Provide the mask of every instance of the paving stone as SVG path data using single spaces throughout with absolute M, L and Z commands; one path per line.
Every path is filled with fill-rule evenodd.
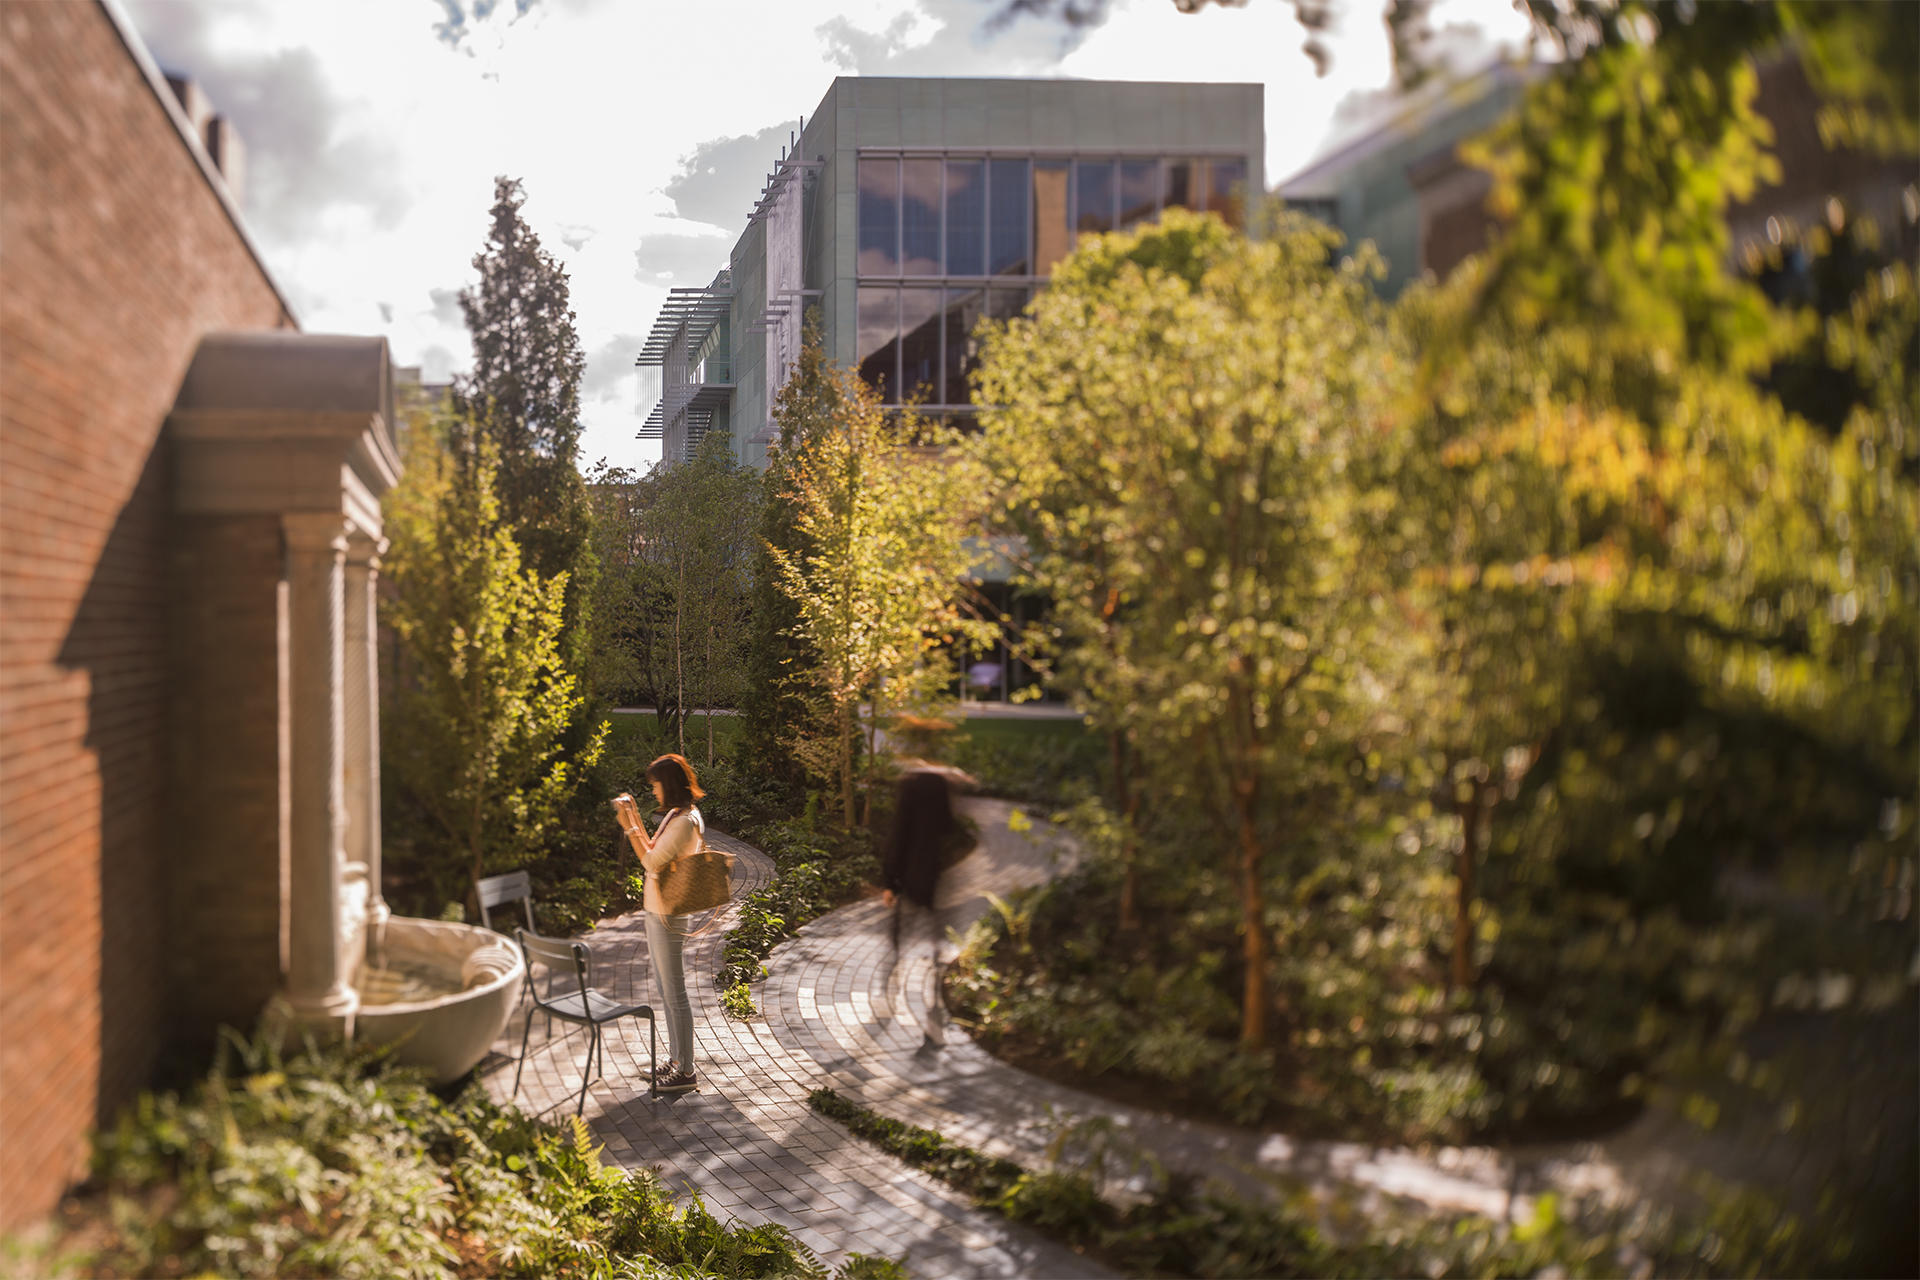
M 1067 1249 L 975 1209 L 950 1188 L 874 1150 L 807 1108 L 808 1091 L 827 1086 L 876 1111 L 995 1155 L 1038 1165 L 1065 1122 L 1105 1116 L 1168 1166 L 1223 1181 L 1246 1194 L 1272 1194 L 1277 1186 L 1342 1187 L 1437 1208 L 1519 1217 L 1532 1211 L 1515 1189 L 1579 1158 L 1562 1152 L 1527 1164 L 1482 1148 L 1419 1152 L 1353 1143 L 1313 1142 L 1189 1122 L 1100 1099 L 1008 1067 L 948 1025 L 943 1048 L 923 1048 L 947 929 L 959 931 L 990 909 L 986 897 L 1047 879 L 1072 862 L 1072 850 L 1053 829 L 1037 822 L 1026 835 L 1009 830 L 1010 804 L 977 798 L 964 803 L 981 830 L 983 845 L 944 877 L 933 931 L 893 949 L 888 911 L 877 899 L 856 903 L 812 922 L 774 952 L 755 996 L 763 1017 L 742 1023 L 724 1018 L 714 985 L 724 936 L 737 905 L 711 930 L 687 944 L 686 965 L 696 1025 L 699 1090 L 673 1098 L 650 1097 L 646 1085 L 646 1025 L 630 1020 L 606 1031 L 606 1078 L 589 1089 L 585 1112 L 612 1159 L 629 1168 L 656 1166 L 671 1188 L 691 1185 L 744 1221 L 782 1223 L 831 1265 L 853 1251 L 905 1258 L 915 1277 L 1102 1276 L 1111 1273 Z M 564 1115 L 577 1095 L 586 1038 L 534 1027 L 520 1100 L 527 1109 Z M 639 912 L 593 930 L 594 980 L 623 996 L 658 1003 Z M 772 862 L 751 846 L 715 832 L 712 843 L 736 853 L 735 902 L 771 879 Z M 489 1090 L 504 1100 L 511 1090 L 521 1017 L 515 1016 L 486 1071 Z

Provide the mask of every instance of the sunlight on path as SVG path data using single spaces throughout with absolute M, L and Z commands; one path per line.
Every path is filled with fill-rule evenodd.
M 1101 1276 L 1104 1269 L 1017 1226 L 976 1210 L 945 1186 L 878 1153 L 808 1110 L 806 1093 L 824 1085 L 874 1110 L 992 1154 L 1037 1165 L 1065 1120 L 1105 1116 L 1168 1166 L 1226 1182 L 1247 1195 L 1307 1187 L 1365 1206 L 1390 1198 L 1441 1210 L 1523 1218 L 1542 1189 L 1620 1194 L 1619 1173 L 1593 1143 L 1505 1152 L 1486 1148 L 1409 1149 L 1323 1142 L 1186 1121 L 1103 1100 L 1008 1067 L 948 1026 L 943 1047 L 926 1043 L 937 972 L 931 934 L 891 947 L 888 910 L 873 898 L 818 919 L 774 952 L 757 996 L 763 1016 L 743 1023 L 724 1018 L 713 983 L 729 918 L 687 948 L 687 965 L 700 1043 L 700 1090 L 675 1098 L 650 1099 L 646 1092 L 646 1026 L 630 1020 L 608 1035 L 607 1075 L 589 1091 L 587 1114 L 612 1159 L 627 1167 L 656 1166 L 674 1191 L 696 1186 L 717 1215 L 783 1223 L 830 1263 L 853 1251 L 904 1257 L 915 1276 Z M 1008 802 L 973 798 L 962 805 L 981 830 L 981 847 L 947 874 L 942 883 L 938 923 L 957 932 L 991 908 L 985 897 L 1049 879 L 1073 863 L 1071 841 L 1044 821 L 1013 832 Z M 642 916 L 635 912 L 591 933 L 597 980 L 620 996 L 658 1000 L 648 969 Z M 578 1088 L 584 1036 L 550 1040 L 535 1026 L 520 1103 L 562 1114 Z M 771 861 L 740 841 L 716 834 L 713 842 L 737 852 L 736 902 L 771 878 Z M 515 1017 L 485 1078 L 495 1097 L 507 1097 L 520 1023 Z

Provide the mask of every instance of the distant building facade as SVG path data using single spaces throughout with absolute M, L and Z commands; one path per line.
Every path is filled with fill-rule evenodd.
M 1168 205 L 1215 211 L 1233 225 L 1245 225 L 1249 196 L 1264 192 L 1264 94 L 1262 85 L 838 77 L 776 166 L 725 268 L 706 286 L 675 291 L 657 319 L 637 363 L 659 371 L 660 392 L 640 436 L 661 440 L 665 459 L 683 460 L 708 431 L 725 431 L 741 461 L 764 466 L 774 400 L 798 357 L 803 315 L 816 313 L 830 359 L 857 369 L 891 404 L 917 400 L 929 413 L 958 417 L 972 412 L 968 380 L 976 361 L 970 334 L 981 318 L 1017 315 L 1079 236 L 1151 221 Z
M 1498 225 L 1485 208 L 1490 176 L 1460 159 L 1457 145 L 1493 127 L 1518 107 L 1528 85 L 1553 70 L 1545 65 L 1501 62 L 1465 79 L 1438 84 L 1414 95 L 1384 123 L 1338 145 L 1277 185 L 1275 195 L 1343 232 L 1351 243 L 1372 241 L 1387 263 L 1381 292 L 1390 298 L 1427 272 L 1441 278 L 1489 244 Z M 1911 159 L 1881 157 L 1826 145 L 1817 126 L 1818 101 L 1797 59 L 1779 56 L 1760 66 L 1756 107 L 1771 125 L 1782 178 L 1727 209 L 1731 251 L 1738 261 L 1746 246 L 1780 241 L 1783 222 L 1811 227 L 1829 219 L 1829 201 L 1837 199 L 1857 215 L 1871 216 L 1884 231 L 1910 236 L 1916 172 Z

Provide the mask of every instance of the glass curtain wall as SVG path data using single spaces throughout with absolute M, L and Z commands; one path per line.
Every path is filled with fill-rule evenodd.
M 982 318 L 1003 321 L 1018 314 L 1081 233 L 1100 233 L 1150 222 L 1170 205 L 1217 213 L 1232 226 L 1245 226 L 1247 165 L 1243 159 L 1182 157 L 879 156 L 861 156 L 857 166 L 858 365 L 861 376 L 882 391 L 884 402 L 954 409 L 969 406 L 979 347 L 973 333 Z

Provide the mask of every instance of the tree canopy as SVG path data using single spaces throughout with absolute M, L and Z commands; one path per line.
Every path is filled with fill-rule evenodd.
M 455 379 L 454 400 L 458 423 L 466 424 L 492 443 L 499 459 L 498 496 L 500 510 L 530 568 L 546 579 L 565 571 L 581 579 L 589 516 L 578 464 L 580 388 L 585 362 L 575 323 L 567 274 L 520 215 L 526 196 L 519 180 L 497 177 L 486 245 L 472 260 L 481 277 L 477 285 L 461 291 L 460 302 L 474 350 L 473 372 Z

